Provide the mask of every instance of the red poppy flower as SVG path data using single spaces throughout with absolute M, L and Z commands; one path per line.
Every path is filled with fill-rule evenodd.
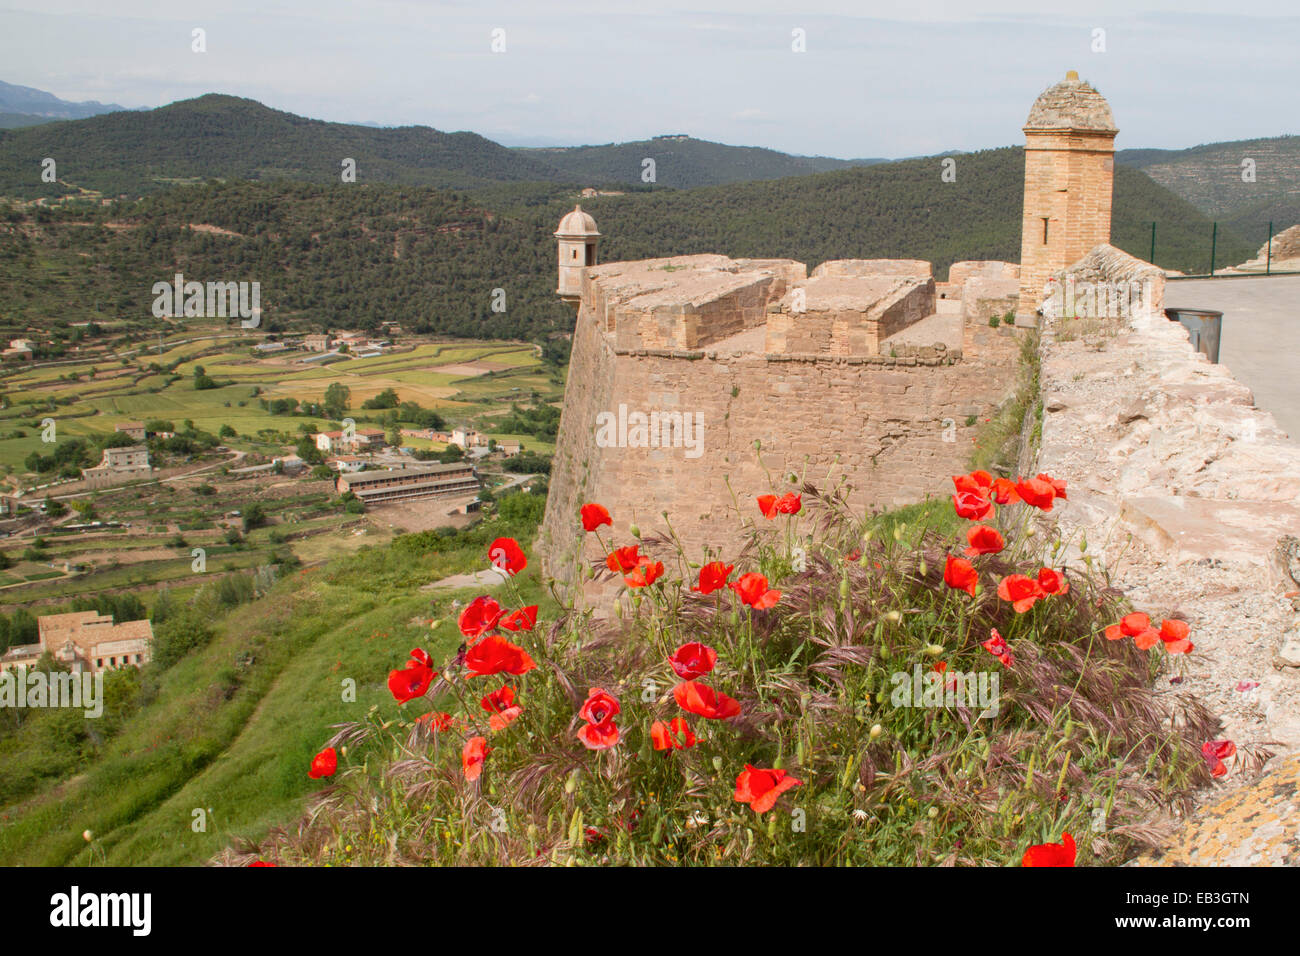
M 686 749 L 694 746 L 697 741 L 687 721 L 681 717 L 677 717 L 670 722 L 656 721 L 651 724 L 650 732 L 653 746 L 656 751 L 679 749 Z
M 749 804 L 756 813 L 761 814 L 771 809 L 781 794 L 803 783 L 780 769 L 760 769 L 746 763 L 745 770 L 737 776 L 734 800 Z
M 1028 848 L 1022 859 L 1022 867 L 1074 867 L 1077 855 L 1075 841 L 1070 833 L 1064 832 L 1062 844 L 1050 843 L 1035 845 Z
M 1056 496 L 1055 487 L 1048 481 L 1038 478 L 1020 479 L 1015 485 L 1015 489 L 1021 500 L 1030 505 L 1046 512 L 1051 512 Z
M 1013 503 L 1020 500 L 1015 483 L 1005 478 L 1000 477 L 993 481 L 991 497 L 999 504 Z
M 458 622 L 460 630 L 464 636 L 472 640 L 495 628 L 505 611 L 494 598 L 484 595 L 474 599 L 462 612 Z
M 1066 487 L 1066 481 L 1061 479 L 1055 479 L 1046 474 L 1041 473 L 1036 476 L 1038 480 L 1043 481 L 1053 486 L 1055 499 L 1067 500 Z
M 403 703 L 424 695 L 437 673 L 417 660 L 408 660 L 404 668 L 390 672 L 387 684 L 397 703 Z
M 1226 775 L 1228 769 L 1224 761 L 1236 754 L 1235 744 L 1229 740 L 1220 740 L 1218 741 L 1208 741 L 1202 745 L 1202 754 L 1211 770 L 1211 775 L 1216 778 Z
M 986 471 L 978 470 L 965 475 L 951 477 L 957 493 L 968 493 L 987 498 L 990 494 L 993 482 L 992 476 Z
M 786 493 L 780 496 L 768 494 L 757 497 L 756 501 L 765 518 L 772 520 L 779 514 L 797 514 L 801 509 L 801 496 L 794 493 Z
M 971 557 L 985 554 L 998 553 L 1004 549 L 1005 543 L 1003 536 L 995 529 L 986 525 L 976 525 L 967 529 L 966 535 L 969 545 L 963 553 Z
M 591 724 L 604 724 L 620 713 L 620 705 L 617 699 L 600 688 L 590 688 L 588 696 L 579 711 L 579 718 Z
M 581 505 L 580 511 L 581 519 L 585 532 L 592 532 L 602 525 L 608 525 L 612 527 L 612 519 L 609 512 L 604 506 L 592 503 Z
M 1063 595 L 1068 593 L 1069 586 L 1063 574 L 1049 568 L 1041 568 L 1037 577 L 1037 583 L 1044 593 L 1048 595 Z
M 1194 646 L 1188 638 L 1190 628 L 1186 622 L 1174 619 L 1166 619 L 1161 622 L 1161 627 L 1158 633 L 1160 640 L 1164 642 L 1165 648 L 1170 654 L 1189 653 L 1193 650 Z
M 727 585 L 739 595 L 742 602 L 756 609 L 767 609 L 776 605 L 781 595 L 780 591 L 768 589 L 768 579 L 764 575 L 752 572 L 741 576 L 734 582 Z
M 1134 637 L 1135 645 L 1139 650 L 1147 650 L 1160 644 L 1160 632 L 1153 627 L 1148 627 Z
M 707 645 L 697 642 L 692 642 L 680 646 L 668 661 L 677 675 L 684 680 L 690 681 L 710 672 L 714 669 L 717 659 L 717 652 Z
M 698 585 L 692 587 L 692 591 L 707 595 L 723 587 L 735 566 L 726 564 L 720 561 L 714 561 L 700 568 Z
M 1014 609 L 1017 613 L 1024 613 L 1030 609 L 1036 601 L 1046 596 L 1040 585 L 1034 580 L 1024 575 L 1014 574 L 1003 578 L 998 587 L 998 596 L 1004 600 L 1012 601 Z
M 329 747 L 319 752 L 313 757 L 308 776 L 312 779 L 333 776 L 337 770 L 338 760 L 335 748 Z
M 633 588 L 646 587 L 651 584 L 664 573 L 664 566 L 662 562 L 653 561 L 648 557 L 643 555 L 638 558 L 636 567 L 624 575 L 624 580 L 626 585 Z
M 451 713 L 441 712 L 430 712 L 423 715 L 417 719 L 417 724 L 424 724 L 428 725 L 429 729 L 436 732 L 444 731 L 452 727 L 456 722 Z
M 1118 624 L 1108 626 L 1105 630 L 1105 635 L 1108 640 L 1118 640 L 1128 636 L 1135 637 L 1142 633 L 1150 628 L 1150 621 L 1148 615 L 1139 612 L 1135 612 L 1124 616 Z
M 677 685 L 674 689 L 674 697 L 677 703 L 682 709 L 707 719 L 721 720 L 737 716 L 741 713 L 741 706 L 738 701 L 704 684 L 694 681 L 687 681 Z
M 423 648 L 414 648 L 410 653 L 411 659 L 426 667 L 432 667 L 432 660 L 429 654 Z
M 523 707 L 514 704 L 515 691 L 510 686 L 503 687 L 483 697 L 480 702 L 481 707 L 490 713 L 489 725 L 492 731 L 498 731 L 505 728 L 522 714 Z
M 989 516 L 994 510 L 992 502 L 981 495 L 969 492 L 959 492 L 953 496 L 954 507 L 958 516 L 970 520 L 982 520 Z
M 586 724 L 579 728 L 576 734 L 578 738 L 588 749 L 595 750 L 609 749 L 616 745 L 621 737 L 619 729 L 612 720 L 608 720 L 603 723 L 595 724 Z
M 499 620 L 499 626 L 503 629 L 511 631 L 532 630 L 536 622 L 538 606 L 532 605 L 515 611 Z
M 990 632 L 990 638 L 982 643 L 982 647 L 998 658 L 1003 665 L 1009 667 L 1014 664 L 1014 656 L 1005 640 L 994 627 Z
M 462 766 L 466 780 L 472 782 L 477 780 L 481 775 L 486 758 L 493 748 L 488 746 L 485 738 L 481 736 L 475 736 L 468 739 L 462 750 Z
M 944 573 L 944 581 L 950 588 L 967 591 L 971 596 L 975 596 L 978 575 L 973 565 L 967 560 L 947 555 Z
M 493 567 L 512 576 L 516 575 L 527 566 L 527 558 L 516 540 L 508 537 L 496 538 L 489 546 L 488 555 Z
M 523 648 L 513 644 L 500 635 L 493 634 L 485 637 L 466 652 L 465 663 L 470 672 L 470 676 L 486 676 L 503 672 L 515 675 L 520 675 L 536 667 L 535 663 Z
M 256 860 L 247 864 L 247 867 L 277 867 L 276 863 L 259 860 Z
M 627 573 L 637 567 L 639 558 L 638 553 L 639 545 L 632 545 L 617 549 L 608 555 L 606 562 L 608 569 L 615 572 Z

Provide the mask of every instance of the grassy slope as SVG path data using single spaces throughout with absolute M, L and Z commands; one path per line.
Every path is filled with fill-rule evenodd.
M 217 638 L 164 673 L 153 702 L 139 711 L 84 773 L 0 814 L 0 865 L 60 865 L 99 862 L 126 865 L 198 864 L 239 836 L 254 836 L 298 816 L 303 796 L 320 788 L 304 772 L 333 723 L 360 719 L 372 705 L 393 716 L 398 711 L 385 685 L 388 670 L 414 646 L 423 645 L 439 658 L 454 650 L 460 636 L 452 623 L 442 623 L 432 642 L 426 625 L 434 596 L 443 604 L 451 597 L 418 592 L 419 584 L 476 565 L 478 547 L 405 557 L 393 549 L 372 549 L 283 580 L 268 597 L 238 609 L 220 624 Z M 211 808 L 206 833 L 192 831 L 193 811 Z M 356 702 L 342 701 L 342 679 L 356 680 Z M 80 834 L 89 828 L 97 839 L 88 846 Z

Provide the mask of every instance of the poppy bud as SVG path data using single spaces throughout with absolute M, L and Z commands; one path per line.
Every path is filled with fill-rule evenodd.
M 577 776 L 575 772 L 569 776 L 566 781 L 564 787 L 565 794 L 571 794 L 576 790 L 577 780 Z
M 921 576 L 923 577 L 927 574 L 928 570 L 928 565 L 924 558 L 922 558 L 919 565 L 919 571 Z
M 712 764 L 715 770 L 716 771 L 721 772 L 723 768 L 723 759 L 719 756 L 715 756 L 712 760 Z
M 934 644 L 928 644 L 925 649 L 925 653 L 929 656 L 936 657 L 943 653 L 944 649 L 942 645 Z
M 93 839 L 93 835 L 91 830 L 88 829 L 84 830 L 82 835 L 84 840 L 87 842 L 91 842 Z
M 885 619 L 891 623 L 899 623 L 902 619 L 902 613 L 896 610 L 893 610 L 888 612 L 884 615 Z
M 869 735 L 872 740 L 879 738 L 883 733 L 883 729 L 881 725 L 877 723 L 870 728 Z
M 845 600 L 849 597 L 850 589 L 849 582 L 846 578 L 841 580 L 839 589 L 840 597 Z
M 638 525 L 633 524 L 629 526 L 629 533 L 634 537 L 638 539 L 642 538 L 641 537 L 641 533 Z
M 937 807 L 931 807 L 928 812 L 929 819 L 934 819 L 939 815 L 939 811 Z
M 1032 537 L 1036 535 L 1037 531 L 1034 526 L 1031 525 L 1026 528 L 1024 533 L 1028 537 Z

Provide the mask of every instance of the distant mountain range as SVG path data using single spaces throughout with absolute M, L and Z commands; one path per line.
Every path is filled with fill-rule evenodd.
M 123 111 L 127 108 L 116 104 L 105 104 L 95 101 L 77 102 L 67 101 L 47 92 L 29 87 L 0 82 L 0 128 L 14 128 L 37 125 L 63 119 L 80 119 L 112 112 Z
M 356 160 L 356 181 L 477 190 L 512 183 L 550 183 L 623 190 L 683 189 L 786 178 L 892 162 L 881 158 L 845 159 L 799 156 L 763 148 L 727 145 L 672 133 L 637 142 L 561 147 L 507 147 L 472 132 L 444 132 L 424 126 L 384 127 L 313 120 L 270 108 L 254 100 L 213 93 L 151 110 L 130 111 L 114 104 L 71 103 L 39 90 L 0 82 L 0 127 L 8 117 L 43 125 L 0 131 L 0 194 L 23 197 L 54 196 L 86 189 L 108 196 L 134 197 L 208 179 L 339 183 L 343 159 Z M 1220 224 L 1261 245 L 1270 219 L 1278 230 L 1300 221 L 1300 136 L 1281 137 L 1205 145 L 1183 150 L 1129 149 L 1118 152 L 1117 162 L 1140 170 Z M 45 157 L 56 158 L 60 183 L 41 183 L 40 164 Z M 1254 181 L 1242 181 L 1243 160 L 1253 160 Z

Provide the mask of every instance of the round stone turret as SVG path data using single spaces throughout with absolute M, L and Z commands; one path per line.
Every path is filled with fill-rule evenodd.
M 558 281 L 557 294 L 567 301 L 576 302 L 580 299 L 582 290 L 582 272 L 585 267 L 597 265 L 597 248 L 600 235 L 593 217 L 582 210 L 579 204 L 562 218 L 555 233 L 558 244 Z

